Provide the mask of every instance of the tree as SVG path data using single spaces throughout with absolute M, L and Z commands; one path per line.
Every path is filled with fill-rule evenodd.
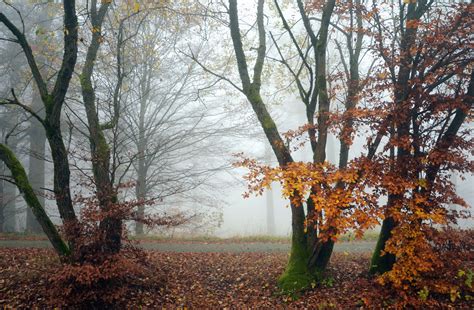
M 264 2 L 258 2 L 257 18 L 258 46 L 252 79 L 249 73 L 247 56 L 244 52 L 243 42 L 239 25 L 237 1 L 230 1 L 228 10 L 229 16 L 229 24 L 236 62 L 242 87 L 238 86 L 227 77 L 216 73 L 197 61 L 206 71 L 229 83 L 245 95 L 251 105 L 278 160 L 279 166 L 275 168 L 259 165 L 254 161 L 243 158 L 239 164 L 251 169 L 246 178 L 250 181 L 250 191 L 260 193 L 273 181 L 279 181 L 283 187 L 283 195 L 290 200 L 292 215 L 292 250 L 286 272 L 280 279 L 280 286 L 286 290 L 298 289 L 307 285 L 325 269 L 329 261 L 335 240 L 340 233 L 353 226 L 349 209 L 354 210 L 349 204 L 354 201 L 348 197 L 351 190 L 358 191 L 354 196 L 362 200 L 362 183 L 355 189 L 347 184 L 347 180 L 353 180 L 353 168 L 348 167 L 348 156 L 353 127 L 354 110 L 361 87 L 358 83 L 359 77 L 358 63 L 362 47 L 362 8 L 359 2 L 338 9 L 349 12 L 351 24 L 348 31 L 330 21 L 335 7 L 335 1 L 329 1 L 321 6 L 322 18 L 309 17 L 307 9 L 301 0 L 297 2 L 297 9 L 303 24 L 303 39 L 299 38 L 293 25 L 289 24 L 278 2 L 274 3 L 279 17 L 289 38 L 289 44 L 294 50 L 293 54 L 282 48 L 274 35 L 270 32 L 279 59 L 267 55 L 265 27 L 263 15 Z M 313 159 L 312 163 L 294 162 L 290 149 L 281 136 L 263 101 L 261 90 L 264 61 L 267 57 L 280 63 L 289 71 L 289 83 L 294 84 L 301 101 L 305 105 L 307 124 L 285 135 L 286 139 L 308 133 Z M 345 103 L 344 125 L 341 137 L 342 148 L 339 172 L 328 164 L 326 160 L 327 135 L 331 126 L 330 104 L 331 98 L 328 91 L 328 73 L 326 67 L 326 51 L 328 47 L 330 24 L 344 34 L 347 45 L 350 66 L 346 66 L 347 86 L 349 90 Z M 370 220 L 363 224 L 359 224 L 364 217 L 356 213 L 356 220 L 361 230 L 375 224 L 376 220 Z M 311 20 L 321 21 L 321 26 L 318 34 L 312 29 Z M 332 174 L 325 183 L 314 177 L 320 173 Z M 327 208 L 318 195 L 332 201 Z M 373 197 L 366 196 L 373 208 Z M 339 196 L 346 197 L 338 202 L 346 205 L 337 205 Z M 341 44 L 338 45 L 344 60 Z M 303 208 L 304 203 L 307 207 L 306 215 Z M 343 174 L 347 167 L 347 175 Z M 336 189 L 332 189 L 336 183 Z
M 253 69 L 253 78 L 251 79 L 249 74 L 247 60 L 243 47 L 239 24 L 237 0 L 229 0 L 229 26 L 242 87 L 238 89 L 244 94 L 251 105 L 281 167 L 285 167 L 294 161 L 289 150 L 281 136 L 275 123 L 268 111 L 264 103 L 260 93 L 262 71 L 265 58 L 266 46 L 266 39 L 264 25 L 264 0 L 259 0 L 257 12 L 258 42 L 257 57 Z M 285 279 L 297 283 L 293 286 L 306 287 L 312 279 L 307 275 L 306 262 L 307 256 L 305 228 L 304 225 L 305 217 L 303 208 L 295 201 L 291 201 L 292 221 L 292 242 L 291 253 L 284 282 L 289 282 Z M 296 192 L 292 197 L 299 197 L 300 193 Z
M 360 81 L 360 74 L 359 65 L 364 38 L 363 17 L 364 6 L 358 1 L 350 1 L 345 4 L 329 1 L 323 4 L 315 2 L 306 8 L 302 1 L 297 1 L 299 11 L 304 28 L 304 40 L 298 39 L 296 32 L 295 25 L 290 25 L 278 2 L 274 1 L 276 8 L 285 30 L 295 51 L 286 55 L 275 36 L 271 33 L 271 37 L 280 57 L 277 61 L 286 67 L 291 77 L 291 82 L 295 84 L 300 98 L 306 109 L 307 124 L 298 131 L 290 133 L 293 138 L 305 132 L 309 138 L 314 164 L 323 164 L 326 160 L 327 137 L 330 129 L 336 127 L 340 127 L 340 137 L 339 170 L 347 169 L 350 147 L 354 134 L 354 120 L 357 116 L 355 108 L 359 100 L 359 94 L 364 85 Z M 317 212 L 314 207 L 314 202 L 312 198 L 318 189 L 314 188 L 306 200 L 307 207 L 306 222 L 307 229 L 309 258 L 308 267 L 311 273 L 324 270 L 328 264 L 334 244 L 333 238 L 339 234 L 338 227 L 326 224 L 333 220 L 322 211 Z M 334 39 L 343 67 L 341 74 L 329 74 L 327 67 L 327 52 L 329 45 L 330 26 L 342 36 L 342 44 L 338 39 Z M 343 113 L 337 118 L 331 117 L 331 112 L 334 108 L 336 100 L 341 100 L 343 104 Z M 331 21 L 335 10 L 339 20 L 348 20 L 348 25 Z M 310 21 L 320 21 L 320 29 L 316 34 Z M 321 11 L 321 18 L 308 16 L 310 10 Z M 332 80 L 336 82 L 334 89 L 328 88 L 327 83 Z M 344 182 L 340 182 L 335 186 L 342 190 L 347 186 Z M 298 62 L 292 65 L 292 55 L 297 56 Z M 345 89 L 345 97 L 335 94 Z M 337 82 L 345 78 L 345 83 Z M 325 239 L 328 234 L 331 238 Z
M 201 85 L 202 76 L 197 72 L 197 65 L 191 60 L 182 56 L 177 51 L 195 22 L 186 21 L 185 17 L 176 12 L 173 19 L 161 12 L 150 12 L 134 40 L 132 50 L 139 49 L 143 51 L 142 56 L 130 55 L 129 63 L 135 64 L 127 78 L 128 87 L 136 90 L 129 95 L 129 102 L 139 101 L 139 106 L 128 104 L 122 118 L 127 127 L 123 129 L 127 138 L 131 139 L 127 152 L 132 154 L 130 161 L 136 174 L 129 177 L 136 180 L 135 193 L 137 199 L 144 200 L 154 199 L 159 204 L 164 204 L 168 201 L 181 200 L 180 204 L 187 203 L 182 195 L 188 195 L 192 191 L 204 186 L 223 167 L 221 163 L 208 161 L 210 157 L 216 157 L 220 153 L 215 149 L 220 138 L 230 127 L 218 125 L 226 121 L 227 115 L 221 116 L 213 109 L 199 102 L 198 92 Z M 135 234 L 143 234 L 143 224 L 137 221 Z M 137 211 L 139 218 L 145 216 L 145 206 L 141 206 Z M 168 28 L 179 28 L 172 33 L 168 32 Z M 190 212 L 198 214 L 206 211 L 194 210 Z M 175 18 L 181 22 L 174 26 Z M 193 199 L 198 194 L 192 193 Z M 132 144 L 134 152 L 129 149 Z
M 466 125 L 472 112 L 474 84 L 472 68 L 473 58 L 469 45 L 469 29 L 472 25 L 472 20 L 469 16 L 473 4 L 437 4 L 432 1 L 418 1 L 402 4 L 393 11 L 398 13 L 393 21 L 393 28 L 384 28 L 384 16 L 378 6 L 371 12 L 375 39 L 374 49 L 381 60 L 374 89 L 378 90 L 389 87 L 393 100 L 374 96 L 370 98 L 381 118 L 376 118 L 373 126 L 377 133 L 374 141 L 379 141 L 382 136 L 389 138 L 382 151 L 373 157 L 373 165 L 368 172 L 369 176 L 377 180 L 380 195 L 388 196 L 381 233 L 372 261 L 371 273 L 386 273 L 381 277 L 401 288 L 408 283 L 419 286 L 421 276 L 442 268 L 444 263 L 435 250 L 440 232 L 436 226 L 456 221 L 459 214 L 448 210 L 449 203 L 467 205 L 461 198 L 457 196 L 449 177 L 452 172 L 472 172 L 472 160 L 468 157 L 472 146 L 472 130 Z
M 110 176 L 110 147 L 105 136 L 105 131 L 116 126 L 117 118 L 115 113 L 112 120 L 101 124 L 97 108 L 95 89 L 92 82 L 92 78 L 97 57 L 97 54 L 103 40 L 102 35 L 102 26 L 111 2 L 103 0 L 98 9 L 96 0 L 92 0 L 90 7 L 90 18 L 92 35 L 90 43 L 87 49 L 86 58 L 80 76 L 80 80 L 82 96 L 87 118 L 91 156 L 92 160 L 92 168 L 95 186 L 97 190 L 97 198 L 101 209 L 106 215 L 100 221 L 100 227 L 104 236 L 103 245 L 106 250 L 112 253 L 116 253 L 121 249 L 122 229 L 122 222 L 113 211 L 114 205 L 118 202 L 116 190 Z M 114 97 L 114 107 L 119 114 L 118 103 Z M 120 88 L 120 84 L 116 87 Z
M 30 146 L 29 145 L 28 176 L 30 182 L 35 191 L 42 206 L 46 207 L 45 192 L 45 168 L 46 146 L 46 135 L 42 125 L 34 118 L 30 118 L 30 126 L 28 131 Z M 52 19 L 48 18 L 48 14 L 54 10 L 54 5 L 51 0 L 38 8 L 36 17 L 40 20 L 35 23 L 33 28 L 35 35 L 32 42 L 36 49 L 46 50 L 54 45 L 53 40 L 55 41 L 54 33 L 50 33 L 48 29 L 51 29 Z M 33 84 L 32 89 L 32 101 L 31 108 L 35 113 L 41 117 L 45 116 L 43 108 L 42 100 L 37 88 Z M 41 227 L 35 218 L 30 208 L 26 208 L 26 231 L 32 233 L 41 233 Z M 40 64 L 40 71 L 44 77 L 49 75 L 48 69 L 51 65 L 51 60 L 45 55 L 44 51 L 37 53 L 36 61 Z
M 77 57 L 77 18 L 75 8 L 75 1 L 64 2 L 64 53 L 60 69 L 57 74 L 53 89 L 49 90 L 44 78 L 40 72 L 30 45 L 24 33 L 11 22 L 4 14 L 0 12 L 0 21 L 10 32 L 14 37 L 13 41 L 20 45 L 26 58 L 34 80 L 38 88 L 45 110 L 45 118 L 40 117 L 28 106 L 20 102 L 12 90 L 12 99 L 2 100 L 1 104 L 11 104 L 19 106 L 38 120 L 44 128 L 51 149 L 54 168 L 54 191 L 59 212 L 63 221 L 69 228 L 65 235 L 69 243 L 69 247 L 63 242 L 56 229 L 44 211 L 25 174 L 22 166 L 7 146 L 0 144 L 0 155 L 2 160 L 11 171 L 18 188 L 23 194 L 28 206 L 32 209 L 44 231 L 60 256 L 67 256 L 74 247 L 74 241 L 78 222 L 73 208 L 70 190 L 70 172 L 67 152 L 62 137 L 60 125 L 61 112 L 66 94 L 72 75 Z

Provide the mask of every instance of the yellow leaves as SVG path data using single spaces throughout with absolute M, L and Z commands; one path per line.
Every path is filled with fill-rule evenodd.
M 383 80 L 387 78 L 388 77 L 388 73 L 385 71 L 380 73 L 377 75 L 377 77 L 378 79 Z
M 461 297 L 459 289 L 456 286 L 455 288 L 451 288 L 450 293 L 450 298 L 451 302 L 455 302 L 457 299 Z
M 140 4 L 138 2 L 134 2 L 134 5 L 133 10 L 135 13 L 139 12 L 140 8 Z

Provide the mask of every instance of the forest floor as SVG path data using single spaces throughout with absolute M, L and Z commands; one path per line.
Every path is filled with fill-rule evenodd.
M 195 308 L 199 309 L 252 308 L 341 309 L 375 309 L 396 307 L 400 297 L 380 285 L 366 273 L 370 258 L 370 250 L 350 246 L 351 242 L 346 243 L 349 251 L 341 247 L 344 243 L 340 244 L 332 258 L 329 271 L 321 283 L 298 295 L 278 295 L 277 279 L 284 269 L 288 256 L 284 249 L 264 252 L 261 243 L 231 243 L 237 251 L 231 252 L 204 252 L 204 246 L 211 243 L 195 242 L 195 252 L 144 250 L 151 272 L 132 286 L 122 298 L 121 304 L 129 308 L 142 308 L 149 309 L 164 308 L 178 309 Z M 26 248 L 2 247 L 0 251 L 0 307 L 5 309 L 16 308 L 49 307 L 53 306 L 48 301 L 48 292 L 52 270 L 57 270 L 59 263 L 53 251 L 47 248 Z M 432 299 L 424 308 L 436 308 L 473 309 L 465 300 L 450 304 L 449 299 Z M 261 252 L 246 251 L 244 247 L 257 244 Z M 365 242 L 365 246 L 373 246 L 373 242 Z M 278 243 L 266 244 L 275 248 Z M 214 242 L 213 246 L 225 246 Z M 184 244 L 175 243 L 180 246 Z
M 154 241 L 150 241 L 137 243 L 140 248 L 148 250 L 154 250 L 162 252 L 184 252 L 207 253 L 211 252 L 224 253 L 266 252 L 265 253 L 277 252 L 276 253 L 282 252 L 287 253 L 290 249 L 290 244 L 286 242 L 238 242 L 230 240 L 226 242 L 205 242 L 197 241 L 193 242 L 189 241 L 162 241 L 158 240 Z M 371 252 L 375 246 L 375 241 L 351 241 L 349 242 L 340 242 L 336 244 L 335 249 L 336 252 L 358 253 Z M 51 248 L 51 244 L 46 240 L 0 240 L 0 248 Z

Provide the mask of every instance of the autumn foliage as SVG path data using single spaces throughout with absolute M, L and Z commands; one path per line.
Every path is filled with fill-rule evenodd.
M 328 161 L 320 164 L 297 162 L 278 167 L 271 167 L 239 154 L 236 166 L 247 168 L 248 193 L 260 194 L 275 181 L 282 185 L 282 195 L 302 207 L 309 196 L 315 204 L 316 216 L 325 216 L 317 228 L 326 238 L 337 239 L 340 234 L 353 230 L 359 236 L 385 219 L 391 219 L 395 224 L 379 255 L 392 255 L 397 259 L 391 268 L 377 278 L 380 283 L 393 287 L 407 297 L 414 296 L 426 301 L 429 295 L 444 294 L 454 300 L 458 298 L 472 298 L 472 266 L 465 266 L 461 262 L 472 262 L 472 243 L 461 239 L 461 234 L 451 229 L 441 229 L 456 224 L 458 219 L 471 216 L 465 211 L 453 211 L 449 206 L 469 207 L 457 194 L 450 175 L 474 172 L 473 155 L 474 141 L 472 137 L 472 103 L 474 99 L 474 85 L 472 43 L 473 4 L 432 5 L 421 1 L 402 4 L 398 10 L 382 4 L 364 8 L 364 18 L 370 26 L 363 31 L 372 38 L 371 50 L 377 61 L 361 92 L 359 106 L 343 113 L 333 112 L 328 122 L 340 122 L 350 118 L 359 134 L 367 132 L 367 151 L 350 161 L 346 168 L 339 169 Z M 394 30 L 384 26 L 384 15 L 392 9 L 395 14 L 402 13 L 405 20 Z M 302 147 L 301 137 L 304 131 L 299 129 L 287 133 L 287 138 L 297 139 L 297 145 Z M 351 144 L 355 132 L 340 132 L 341 137 Z M 387 197 L 388 201 L 382 205 L 380 197 Z M 334 124 L 335 133 L 342 129 Z

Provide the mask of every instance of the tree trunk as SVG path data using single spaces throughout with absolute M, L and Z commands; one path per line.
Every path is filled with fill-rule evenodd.
M 146 198 L 147 190 L 147 183 L 146 185 L 147 178 L 146 155 L 147 139 L 145 133 L 147 129 L 145 126 L 145 119 L 150 89 L 150 82 L 149 82 L 151 70 L 144 75 L 140 86 L 142 97 L 140 101 L 140 109 L 138 129 L 138 165 L 137 174 L 136 197 L 139 200 L 143 200 Z M 136 235 L 144 235 L 144 226 L 142 222 L 136 221 L 135 231 Z M 140 219 L 144 217 L 145 213 L 145 205 L 139 205 L 137 211 L 137 215 Z
M 25 170 L 21 164 L 10 149 L 4 145 L 0 143 L 0 160 L 8 167 L 19 190 L 23 196 L 28 206 L 32 211 L 54 248 L 61 257 L 65 257 L 70 254 L 70 250 L 64 242 L 56 229 L 56 228 L 49 218 L 44 209 L 41 205 L 35 193 L 28 180 Z
M 3 212 L 4 222 L 3 231 L 9 233 L 16 231 L 16 218 L 17 214 L 16 205 L 16 185 L 10 182 L 5 181 L 4 186 L 4 207 Z M 11 137 L 9 140 L 10 147 L 12 150 L 16 150 L 16 143 L 15 139 Z M 13 182 L 13 178 L 9 180 Z
M 229 0 L 229 26 L 238 68 L 240 78 L 242 83 L 242 87 L 241 91 L 245 94 L 271 146 L 280 166 L 284 168 L 293 161 L 291 154 L 280 135 L 277 126 L 268 111 L 260 95 L 261 79 L 266 50 L 264 20 L 263 0 L 258 0 L 257 17 L 257 24 L 258 28 L 259 44 L 257 52 L 257 58 L 255 62 L 253 80 L 250 79 L 247 62 L 242 42 L 240 31 L 237 4 L 237 0 Z M 290 258 L 286 270 L 279 280 L 279 284 L 282 289 L 286 291 L 298 290 L 309 285 L 312 278 L 308 271 L 307 266 L 308 253 L 306 245 L 306 237 L 304 229 L 305 225 L 305 216 L 303 206 L 298 206 L 291 203 L 292 219 L 292 242 Z M 295 197 L 299 197 L 299 193 L 294 193 Z
M 142 200 L 146 199 L 146 174 L 145 163 L 144 152 L 139 152 L 138 167 L 139 165 L 138 171 L 138 175 L 136 189 L 136 196 L 138 200 Z M 142 204 L 140 204 L 137 209 L 137 215 L 139 219 L 135 225 L 135 235 L 144 235 L 144 224 L 139 220 L 144 218 L 145 212 L 145 206 Z
M 291 250 L 289 259 L 284 273 L 280 277 L 278 281 L 279 286 L 284 292 L 289 293 L 296 292 L 308 287 L 314 279 L 314 275 L 310 272 L 308 268 L 309 252 L 307 246 L 307 237 L 305 231 L 305 224 L 304 226 L 305 216 L 303 206 L 296 206 L 291 203 L 292 219 L 292 229 Z
M 412 68 L 411 47 L 414 46 L 417 33 L 417 27 L 405 28 L 400 41 L 400 63 L 397 78 L 394 89 L 394 101 L 395 107 L 398 113 L 394 127 L 396 130 L 396 138 L 400 140 L 404 138 L 410 139 L 410 127 L 411 117 L 409 111 L 409 107 L 406 101 L 408 96 L 410 84 L 410 75 Z M 385 272 L 391 270 L 396 258 L 387 254 L 381 257 L 381 252 L 385 247 L 386 241 L 390 238 L 392 230 L 396 227 L 396 223 L 393 218 L 387 216 L 383 223 L 376 249 L 373 256 L 370 270 L 373 272 Z M 403 178 L 408 178 L 408 164 L 412 156 L 410 149 L 411 145 L 407 146 L 402 145 L 397 147 L 396 166 L 393 171 L 397 173 Z M 420 18 L 423 13 L 417 9 L 417 5 L 423 5 L 416 2 L 411 2 L 407 7 L 407 11 L 406 18 L 407 22 Z M 397 201 L 403 199 L 404 193 L 399 193 L 395 194 L 389 194 L 387 205 L 386 215 L 390 213 L 394 205 L 397 205 Z M 402 9 L 401 14 L 405 13 Z
M 59 121 L 51 120 L 46 125 L 46 134 L 51 151 L 54 166 L 53 173 L 54 191 L 57 205 L 60 216 L 66 228 L 66 237 L 69 243 L 69 246 L 73 251 L 74 247 L 74 240 L 77 236 L 78 223 L 73 206 L 70 191 L 70 172 L 68 158 L 68 154 L 62 138 Z
M 97 2 L 92 0 L 91 7 L 91 21 L 93 29 L 91 42 L 88 48 L 85 63 L 80 78 L 81 87 L 83 100 L 86 112 L 88 124 L 90 148 L 92 157 L 92 165 L 93 175 L 97 192 L 97 196 L 101 210 L 105 213 L 112 211 L 114 206 L 118 200 L 110 175 L 110 148 L 105 137 L 104 129 L 101 125 L 97 112 L 95 91 L 92 82 L 92 76 L 98 51 L 102 41 L 102 33 L 101 35 L 102 24 L 109 6 L 110 2 L 102 2 L 98 11 L 96 7 Z M 108 214 L 100 223 L 100 229 L 103 236 L 103 251 L 110 253 L 115 253 L 119 252 L 121 248 L 122 230 L 122 221 L 117 214 L 112 215 Z M 112 122 L 110 125 L 115 126 Z
M 325 163 L 326 159 L 326 151 L 328 134 L 330 102 L 327 89 L 327 83 L 326 54 L 330 21 L 335 5 L 335 1 L 331 0 L 326 2 L 323 10 L 318 39 L 315 34 L 310 24 L 309 19 L 304 11 L 302 2 L 298 0 L 298 6 L 307 32 L 310 36 L 314 51 L 316 77 L 314 81 L 314 93 L 317 97 L 318 104 L 317 125 L 317 130 L 312 137 L 310 132 L 310 139 L 316 142 L 312 149 L 313 153 L 313 162 L 317 164 Z M 307 245 L 310 255 L 307 263 L 309 271 L 315 275 L 319 274 L 325 270 L 331 257 L 334 244 L 332 240 L 322 241 L 318 235 L 318 221 L 324 221 L 323 214 L 316 214 L 312 200 L 308 198 L 308 204 L 307 221 L 312 224 L 308 226 L 308 234 Z M 316 104 L 316 97 L 307 106 L 307 116 L 309 124 L 314 124 L 314 116 Z M 315 136 L 317 134 L 317 140 Z
M 391 236 L 391 232 L 395 226 L 395 222 L 392 217 L 388 216 L 383 221 L 381 229 L 375 249 L 371 260 L 370 273 L 373 274 L 381 274 L 386 272 L 392 269 L 392 267 L 395 262 L 395 255 L 389 253 L 385 253 L 385 255 L 381 255 L 386 243 Z
M 45 208 L 45 199 L 44 195 L 45 181 L 45 163 L 44 159 L 45 155 L 45 150 L 46 136 L 43 128 L 36 119 L 32 118 L 29 133 L 30 144 L 29 157 L 29 165 L 28 176 L 32 187 L 36 193 L 40 204 Z M 26 231 L 30 233 L 41 233 L 42 230 L 40 225 L 34 216 L 31 209 L 27 207 L 26 218 Z M 32 109 L 39 112 L 42 108 L 42 104 L 40 96 L 35 91 Z M 45 113 L 36 112 L 41 115 Z

